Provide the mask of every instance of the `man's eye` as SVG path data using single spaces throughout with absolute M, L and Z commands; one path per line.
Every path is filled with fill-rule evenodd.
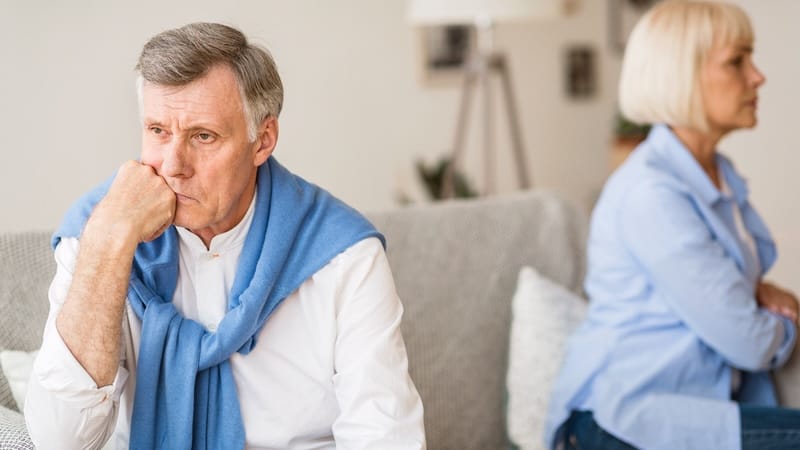
M 163 133 L 163 129 L 162 129 L 158 127 L 151 127 L 150 129 L 153 134 L 159 135 Z
M 201 142 L 206 143 L 213 141 L 213 135 L 209 133 L 198 133 L 197 135 L 197 139 Z

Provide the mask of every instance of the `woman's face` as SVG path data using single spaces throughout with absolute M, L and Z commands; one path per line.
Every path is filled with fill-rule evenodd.
M 703 102 L 708 122 L 712 133 L 724 134 L 736 129 L 754 127 L 757 121 L 756 112 L 758 99 L 757 90 L 765 82 L 765 78 L 752 61 L 752 43 L 733 43 L 725 46 L 717 46 L 711 49 L 701 70 L 700 82 Z

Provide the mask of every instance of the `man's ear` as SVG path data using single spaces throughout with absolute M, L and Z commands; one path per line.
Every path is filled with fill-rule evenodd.
M 263 164 L 271 155 L 277 143 L 279 131 L 279 124 L 277 118 L 271 115 L 270 115 L 263 119 L 259 128 L 256 145 L 258 146 L 254 155 L 254 165 L 257 167 Z

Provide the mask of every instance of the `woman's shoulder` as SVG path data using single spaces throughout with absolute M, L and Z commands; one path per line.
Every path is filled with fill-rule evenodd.
M 655 151 L 654 147 L 645 140 L 609 178 L 604 187 L 602 197 L 614 198 L 614 203 L 624 203 L 629 201 L 633 198 L 647 198 L 651 197 L 657 201 L 659 197 L 676 195 L 684 196 L 690 192 L 689 185 L 671 169 L 670 165 L 664 159 L 662 155 Z

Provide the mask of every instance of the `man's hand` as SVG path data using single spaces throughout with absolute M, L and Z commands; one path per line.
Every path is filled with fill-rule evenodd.
M 758 285 L 756 293 L 756 298 L 759 305 L 768 310 L 786 317 L 797 323 L 799 313 L 798 299 L 789 291 L 782 289 L 771 283 L 761 281 Z
M 121 166 L 106 196 L 96 207 L 87 225 L 87 230 L 94 232 L 100 231 L 103 235 L 116 238 L 133 245 L 155 239 L 171 225 L 175 214 L 176 198 L 174 193 L 160 176 L 156 174 L 152 167 L 133 161 L 129 161 Z
M 155 239 L 171 224 L 175 214 L 176 197 L 174 193 L 152 167 L 130 160 L 121 167 L 107 194 L 95 208 L 83 231 L 72 281 L 63 306 L 56 320 L 56 327 L 64 342 L 81 365 L 100 387 L 113 383 L 119 363 L 122 317 L 134 253 L 139 242 Z

